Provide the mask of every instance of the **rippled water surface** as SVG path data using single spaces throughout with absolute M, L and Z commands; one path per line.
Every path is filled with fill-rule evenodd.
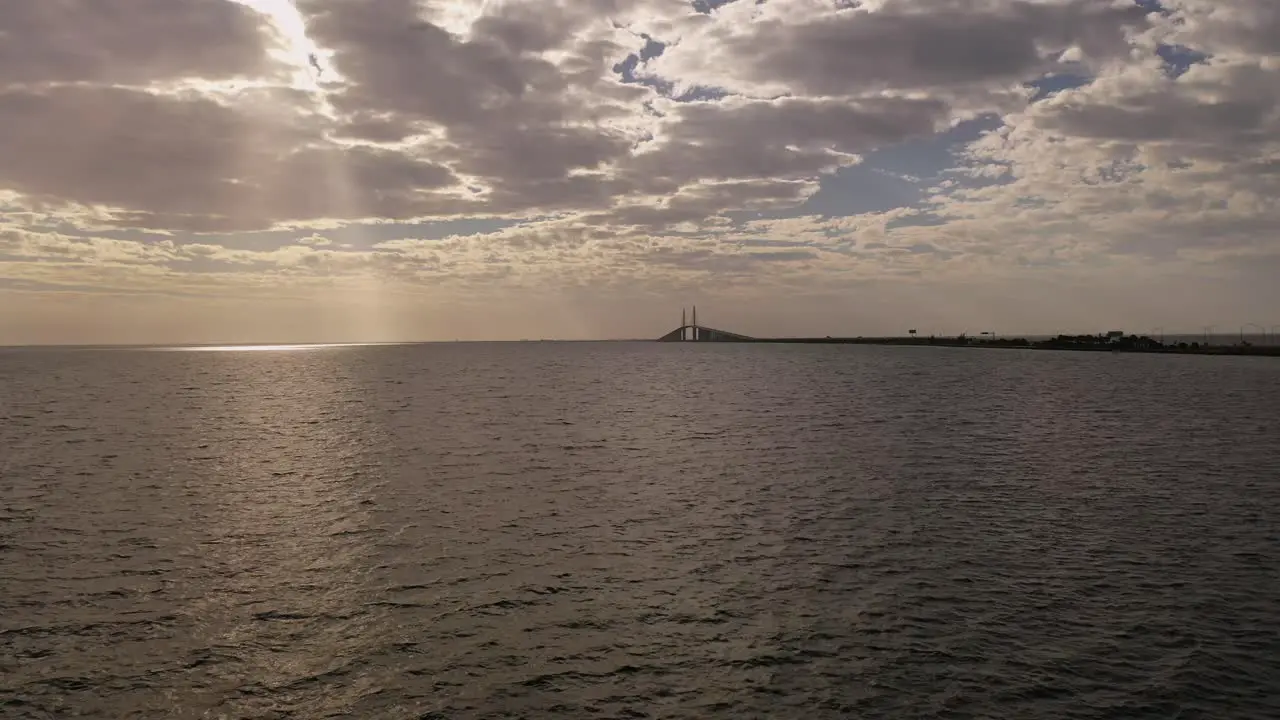
M 1280 362 L 1265 358 L 1219 358 L 849 346 L 526 344 L 319 348 L 254 352 L 0 351 L 0 717 L 246 718 L 753 717 L 800 718 L 1277 718 L 1280 707 Z

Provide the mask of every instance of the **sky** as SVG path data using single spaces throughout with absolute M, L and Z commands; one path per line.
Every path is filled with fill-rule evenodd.
M 1280 4 L 1273 0 L 65 0 L 0 3 L 0 344 L 200 343 L 658 337 L 677 325 L 681 308 L 697 304 L 702 324 L 757 336 L 1081 332 L 1270 328 L 1280 323 Z

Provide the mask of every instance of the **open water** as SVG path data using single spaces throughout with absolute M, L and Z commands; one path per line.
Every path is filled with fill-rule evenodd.
M 850 346 L 517 343 L 327 348 L 281 351 L 0 350 L 0 717 L 9 718 L 519 718 L 1280 718 L 1280 361 L 1272 359 Z

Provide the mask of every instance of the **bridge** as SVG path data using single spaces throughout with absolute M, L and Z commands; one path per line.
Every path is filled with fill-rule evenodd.
M 679 327 L 658 339 L 659 342 L 755 342 L 755 338 L 703 326 L 698 323 L 695 305 L 692 312 L 692 321 L 690 322 L 685 310 L 682 309 L 682 319 Z

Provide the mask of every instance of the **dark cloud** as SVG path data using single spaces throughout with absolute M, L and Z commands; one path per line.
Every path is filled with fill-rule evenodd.
M 1126 84 L 1112 90 L 1089 87 L 1067 93 L 1036 107 L 1032 117 L 1038 127 L 1076 137 L 1124 142 L 1172 144 L 1192 156 L 1241 161 L 1255 161 L 1280 133 L 1280 71 L 1252 62 L 1232 64 L 1212 64 L 1197 66 L 1175 79 L 1162 77 L 1145 84 Z
M 178 99 L 136 90 L 86 86 L 66 86 L 41 90 L 11 90 L 0 94 L 0 113 L 5 131 L 0 132 L 0 185 L 29 196 L 138 209 L 159 209 L 175 214 L 200 213 L 210 207 L 226 207 L 241 192 L 227 181 L 241 175 L 239 164 L 266 163 L 270 155 L 255 137 L 262 129 L 248 125 L 242 117 L 215 102 L 197 97 Z
M 797 25 L 776 21 L 752 24 L 750 31 L 730 39 L 725 50 L 748 78 L 758 81 L 779 82 L 808 93 L 823 95 L 859 93 L 881 88 L 921 88 L 1000 80 L 1020 80 L 1050 66 L 1052 57 L 1075 45 L 1089 58 L 1110 58 L 1127 52 L 1126 30 L 1144 26 L 1147 12 L 1138 7 L 1080 0 L 1056 4 L 1012 1 L 938 0 L 927 2 L 890 2 L 878 11 L 850 10 Z
M 83 82 L 138 84 L 188 77 L 213 78 L 263 74 L 268 68 L 266 24 L 260 14 L 235 2 L 203 0 L 10 0 L 0 4 L 0 85 Z
M 500 5 L 493 13 L 483 15 L 474 22 L 471 28 L 473 36 L 482 42 L 487 41 L 501 45 L 509 54 L 517 56 L 533 53 L 540 53 L 565 46 L 573 37 L 579 25 L 576 17 L 564 13 L 562 7 L 551 3 L 534 5 L 506 4 Z
M 66 201 L 121 209 L 119 222 L 146 227 L 173 227 L 201 230 L 262 228 L 279 221 L 322 218 L 407 217 L 444 208 L 447 199 L 428 194 L 455 182 L 451 171 L 438 164 L 390 151 L 367 148 L 342 148 L 325 143 L 320 124 L 305 115 L 268 118 L 196 95 L 172 96 L 115 87 L 63 86 L 43 89 L 0 92 L 0 118 L 6 119 L 0 138 L 0 186 L 52 204 Z
M 450 155 L 465 171 L 489 178 L 498 183 L 519 185 L 565 178 L 571 171 L 596 169 L 627 154 L 632 144 L 627 137 L 594 128 L 559 125 L 531 126 L 518 130 L 512 127 L 511 132 L 485 132 L 496 128 L 488 126 L 458 128 L 450 137 L 456 144 Z
M 446 30 L 423 19 L 416 3 L 411 0 L 386 0 L 375 5 L 347 0 L 311 0 L 300 5 L 308 14 L 308 25 L 312 38 L 335 53 L 332 62 L 350 84 L 335 93 L 332 101 L 342 110 L 352 112 L 400 113 L 415 119 L 448 124 L 467 122 L 487 111 L 496 111 L 525 97 L 538 70 L 521 64 L 496 42 L 461 42 Z
M 334 94 L 333 101 L 343 111 L 399 114 L 410 120 L 439 124 L 449 128 L 480 123 L 496 126 L 521 122 L 549 124 L 587 117 L 593 109 L 564 94 L 578 89 L 600 93 L 591 104 L 606 100 L 632 100 L 644 94 L 636 88 L 627 88 L 610 78 L 610 67 L 623 49 L 598 40 L 575 40 L 573 16 L 556 12 L 556 5 L 534 11 L 517 6 L 477 20 L 471 38 L 463 39 L 424 18 L 413 0 L 388 0 L 372 5 L 361 0 L 310 0 L 301 4 L 313 39 L 334 52 L 333 64 L 351 82 Z M 537 54 L 553 48 L 567 50 L 573 55 L 560 66 Z
M 1211 102 L 1188 102 L 1186 98 L 1156 93 L 1127 99 L 1124 105 L 1087 104 L 1077 105 L 1065 104 L 1054 113 L 1042 116 L 1041 127 L 1062 130 L 1074 136 L 1141 142 L 1163 140 L 1210 141 L 1220 139 L 1224 134 L 1239 138 L 1252 135 L 1259 141 L 1269 139 L 1270 135 L 1262 135 L 1272 110 L 1271 103 L 1247 99 Z
M 335 131 L 336 137 L 380 143 L 398 143 L 416 134 L 420 131 L 413 123 L 394 115 L 384 115 L 357 112 L 346 117 Z
M 463 39 L 424 18 L 417 4 L 408 0 L 388 0 L 375 6 L 347 0 L 313 0 L 302 5 L 315 40 L 334 51 L 333 64 L 351 82 L 331 96 L 335 106 L 352 117 L 343 132 L 370 140 L 400 139 L 418 132 L 443 130 L 444 136 L 432 156 L 449 163 L 460 173 L 485 179 L 496 210 L 506 212 L 563 205 L 565 201 L 599 194 L 582 186 L 581 175 L 608 165 L 627 155 L 634 141 L 602 123 L 634 112 L 631 105 L 649 91 L 620 84 L 609 70 L 623 49 L 598 39 L 578 39 L 573 31 L 587 16 L 574 15 L 558 6 L 505 5 L 475 21 L 470 38 Z M 565 49 L 566 56 L 556 64 L 538 54 L 551 49 Z M 569 194 L 548 197 L 557 188 Z

